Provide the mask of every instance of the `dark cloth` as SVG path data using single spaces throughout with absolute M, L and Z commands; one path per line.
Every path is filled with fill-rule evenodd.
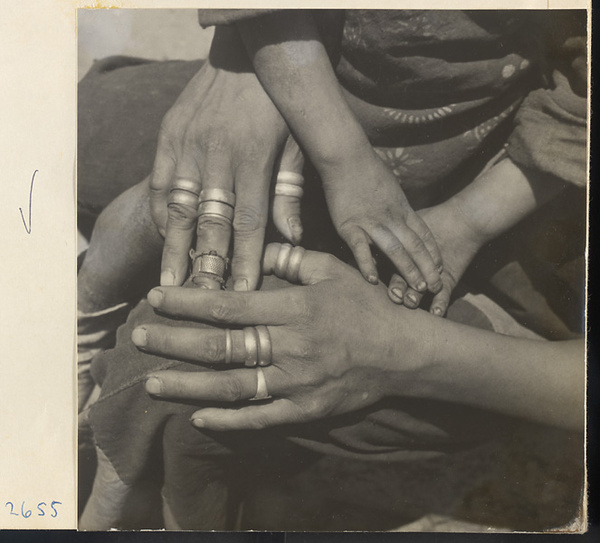
M 585 11 L 539 11 L 371 10 L 313 10 L 313 15 L 326 43 L 335 43 L 331 56 L 339 82 L 354 98 L 351 105 L 374 143 L 381 148 L 381 155 L 409 192 L 448 177 L 467 161 L 495 146 L 489 139 L 508 123 L 518 109 L 514 131 L 508 126 L 508 152 L 513 161 L 523 167 L 537 170 L 578 186 L 586 185 L 586 44 Z M 203 25 L 233 24 L 243 19 L 263 17 L 269 10 L 200 10 L 199 19 Z

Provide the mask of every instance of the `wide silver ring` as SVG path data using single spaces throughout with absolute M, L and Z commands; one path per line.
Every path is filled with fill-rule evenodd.
M 221 189 L 217 188 L 207 188 L 209 189 L 204 189 L 200 192 L 199 197 L 201 202 L 212 201 L 220 202 L 234 208 L 236 199 L 235 193 Z
M 254 327 L 247 327 L 243 329 L 244 334 L 244 338 L 245 356 L 244 365 L 248 367 L 253 367 L 257 366 L 258 362 L 258 335 Z
M 281 183 L 299 186 L 302 186 L 304 182 L 304 178 L 302 174 L 295 172 L 284 170 L 278 172 L 276 179 L 276 183 Z
M 270 365 L 272 362 L 272 344 L 270 335 L 269 331 L 267 327 L 263 325 L 260 325 L 255 327 L 258 338 L 258 366 L 262 366 L 262 367 Z
M 295 246 L 292 250 L 290 254 L 288 263 L 286 271 L 286 277 L 288 281 L 294 283 L 298 283 L 299 279 L 299 275 L 301 263 L 306 251 L 303 247 L 299 246 Z
M 204 216 L 209 215 L 223 218 L 229 222 L 232 222 L 234 214 L 234 209 L 230 205 L 217 201 L 212 200 L 210 201 L 201 201 L 199 207 L 198 211 L 200 215 Z
M 191 179 L 185 178 L 176 178 L 174 182 L 170 191 L 171 192 L 179 190 L 185 191 L 194 194 L 197 198 L 199 195 L 201 186 L 200 182 Z
M 301 199 L 304 192 L 302 187 L 295 185 L 281 182 L 277 182 L 275 186 L 275 196 L 287 196 L 296 198 Z
M 233 356 L 233 349 L 232 334 L 230 329 L 225 329 L 225 355 L 224 364 L 231 364 Z
M 184 205 L 196 209 L 198 208 L 199 201 L 197 195 L 191 192 L 183 190 L 175 190 L 173 193 L 173 191 L 169 194 L 167 206 L 170 206 L 175 204 Z
M 271 398 L 269 394 L 263 370 L 260 366 L 256 369 L 257 375 L 257 388 L 255 396 L 252 398 L 250 398 L 250 401 L 256 401 L 263 400 Z

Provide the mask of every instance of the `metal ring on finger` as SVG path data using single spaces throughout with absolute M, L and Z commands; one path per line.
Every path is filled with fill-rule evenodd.
M 224 283 L 224 277 L 228 263 L 228 259 L 219 255 L 216 251 L 211 251 L 198 253 L 192 249 L 189 254 L 192 261 L 192 278 L 202 275 L 215 280 L 222 284 Z
M 201 182 L 186 178 L 176 178 L 170 190 L 171 193 L 175 191 L 184 191 L 193 194 L 198 198 L 200 195 Z
M 256 370 L 257 376 L 257 388 L 256 393 L 254 397 L 250 398 L 250 401 L 257 401 L 264 400 L 272 398 L 269 393 L 263 369 L 259 366 Z
M 206 202 L 210 201 L 219 202 L 227 205 L 233 208 L 235 205 L 236 198 L 235 193 L 221 189 L 217 188 L 207 188 L 209 189 L 204 189 L 200 192 L 199 197 L 202 202 Z
M 303 195 L 303 191 L 304 177 L 300 173 L 289 171 L 280 171 L 277 175 L 275 187 L 275 195 L 286 196 L 301 199 Z

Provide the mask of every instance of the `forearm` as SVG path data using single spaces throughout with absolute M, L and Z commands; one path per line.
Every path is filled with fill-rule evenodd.
M 539 207 L 557 195 L 564 188 L 561 182 L 533 172 L 526 172 L 517 167 L 510 159 L 504 159 L 444 204 L 454 210 L 466 225 L 471 235 L 481 245 L 495 238 L 516 224 Z
M 238 28 L 259 80 L 287 122 L 294 135 L 320 172 L 342 166 L 344 156 L 351 156 L 368 147 L 367 138 L 347 103 L 332 67 L 325 47 L 310 14 L 300 9 L 271 14 L 261 18 L 238 23 Z
M 585 358 L 583 340 L 557 342 L 528 340 L 506 336 L 435 318 L 423 312 L 414 316 L 422 321 L 420 327 L 427 339 L 421 346 L 419 369 L 406 373 L 401 366 L 406 350 L 406 341 L 396 346 L 396 379 L 389 380 L 395 394 L 453 402 L 490 410 L 508 415 L 577 430 L 582 430 L 584 422 Z

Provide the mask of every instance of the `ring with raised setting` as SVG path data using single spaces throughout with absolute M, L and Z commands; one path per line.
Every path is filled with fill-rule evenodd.
M 235 193 L 221 189 L 217 188 L 207 188 L 209 189 L 204 189 L 200 192 L 199 197 L 201 202 L 214 201 L 223 203 L 234 208 L 236 199 Z
M 304 177 L 302 174 L 291 171 L 283 170 L 279 171 L 276 177 L 276 182 L 281 183 L 299 186 L 303 185 L 304 181 Z
M 270 333 L 267 327 L 263 325 L 259 325 L 255 327 L 258 338 L 258 366 L 262 366 L 262 367 L 270 365 L 272 362 L 272 344 L 271 340 Z
M 275 186 L 275 195 L 287 196 L 296 198 L 301 199 L 304 192 L 302 187 L 295 185 L 281 182 L 277 182 Z
M 300 266 L 306 252 L 304 248 L 300 246 L 295 246 L 292 250 L 290 254 L 288 263 L 286 271 L 286 277 L 288 281 L 294 283 L 298 283 L 299 279 Z
M 274 272 L 278 277 L 285 278 L 289 262 L 289 257 L 293 247 L 289 244 L 285 243 L 281 245 L 279 251 L 274 268 Z
M 256 367 L 257 377 L 257 388 L 255 396 L 252 398 L 250 398 L 250 401 L 256 401 L 270 399 L 271 397 L 269 394 L 265 377 L 263 369 L 260 367 Z
M 245 356 L 244 365 L 247 367 L 255 367 L 258 362 L 258 336 L 255 327 L 247 327 L 243 329 L 244 335 Z

